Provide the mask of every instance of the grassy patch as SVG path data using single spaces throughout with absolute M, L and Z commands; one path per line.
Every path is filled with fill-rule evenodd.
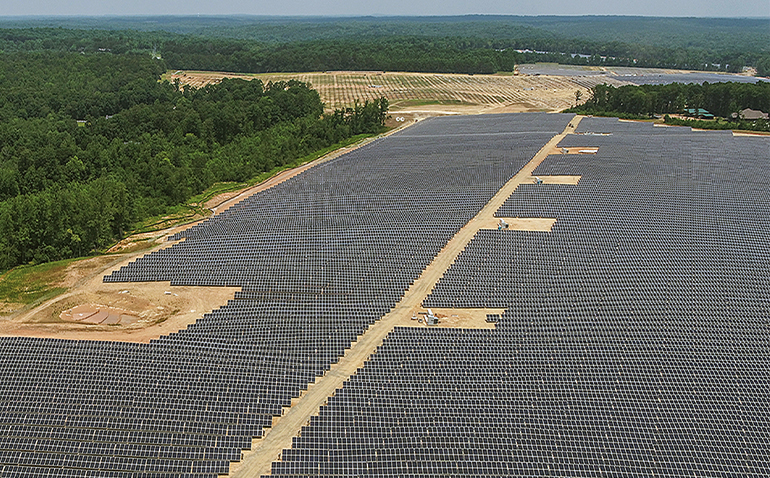
M 138 234 L 162 230 L 172 226 L 200 219 L 209 215 L 210 211 L 205 206 L 206 202 L 217 195 L 224 193 L 241 190 L 249 186 L 249 183 L 223 182 L 216 183 L 203 192 L 191 198 L 187 204 L 168 207 L 164 214 L 155 216 L 148 218 L 134 226 L 134 230 L 129 234 Z
M 56 286 L 60 281 L 68 265 L 76 260 L 72 259 L 33 266 L 20 266 L 4 273 L 0 277 L 0 302 L 13 303 L 27 305 L 43 301 L 65 292 L 66 288 Z
M 613 111 L 589 111 L 580 107 L 575 108 L 569 108 L 562 111 L 564 113 L 575 113 L 581 115 L 600 117 L 615 117 L 619 119 L 636 120 L 647 120 L 654 121 L 654 118 L 651 118 L 650 115 L 642 115 Z
M 291 163 L 284 166 L 276 167 L 269 171 L 264 172 L 256 177 L 249 180 L 248 185 L 251 186 L 261 183 L 267 180 L 283 171 L 304 165 L 305 164 L 313 161 L 331 152 L 354 144 L 374 135 L 366 134 L 361 134 L 347 139 L 341 142 L 300 158 Z
M 350 138 L 308 155 L 300 158 L 290 165 L 282 169 L 288 169 L 302 165 L 315 160 L 335 150 L 355 144 L 365 139 L 376 135 L 368 134 L 360 134 Z
M 766 120 L 748 121 L 744 120 L 738 121 L 729 121 L 718 117 L 713 120 L 705 120 L 691 119 L 675 118 L 665 114 L 664 119 L 664 124 L 683 126 L 688 126 L 693 128 L 709 130 L 737 130 L 747 132 L 770 132 L 770 123 Z
M 196 220 L 206 216 L 207 215 L 203 208 L 196 204 L 188 204 L 169 207 L 164 215 L 156 216 L 148 218 L 134 226 L 134 230 L 128 235 L 159 231 L 175 225 Z

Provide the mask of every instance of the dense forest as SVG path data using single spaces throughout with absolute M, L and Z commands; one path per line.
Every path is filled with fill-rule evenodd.
M 283 44 L 321 40 L 344 39 L 381 39 L 391 37 L 448 38 L 452 37 L 484 39 L 493 42 L 500 41 L 523 40 L 522 48 L 570 53 L 579 53 L 570 47 L 582 48 L 584 44 L 603 45 L 609 55 L 612 48 L 634 48 L 638 54 L 652 47 L 671 51 L 685 49 L 705 54 L 712 63 L 720 63 L 719 55 L 767 54 L 770 37 L 767 18 L 674 18 L 619 16 L 515 16 L 469 15 L 465 16 L 387 17 L 353 17 L 349 18 L 317 17 L 200 16 L 110 17 L 0 18 L 0 28 L 52 27 L 79 30 L 115 30 L 171 33 L 199 37 L 248 40 L 266 44 Z M 586 54 L 603 54 L 597 50 Z
M 597 85 L 591 89 L 591 95 L 585 102 L 569 111 L 582 114 L 629 117 L 639 117 L 681 113 L 687 108 L 704 109 L 718 117 L 731 119 L 732 115 L 746 108 L 770 112 L 770 82 L 759 82 L 755 84 L 727 82 L 729 83 L 680 84 L 629 86 L 615 87 L 603 84 Z M 745 121 L 732 125 L 732 128 L 765 131 L 770 131 L 770 124 L 766 121 Z
M 263 85 L 261 81 L 226 80 L 199 90 L 159 81 L 167 65 L 149 55 L 86 54 L 45 52 L 0 54 L 0 270 L 31 262 L 41 262 L 83 255 L 107 246 L 142 219 L 165 212 L 167 207 L 179 204 L 218 181 L 243 181 L 360 133 L 378 133 L 383 127 L 388 105 L 385 99 L 324 115 L 320 97 L 308 85 L 294 81 Z
M 760 76 L 770 76 L 770 30 L 765 19 L 722 19 L 615 17 L 515 17 L 470 16 L 466 17 L 362 18 L 158 17 L 138 18 L 0 19 L 0 51 L 66 50 L 70 51 L 155 52 L 163 57 L 170 68 L 249 72 L 349 70 L 355 69 L 405 71 L 471 73 L 492 73 L 512 70 L 515 64 L 541 61 L 586 65 L 657 67 L 738 72 L 745 66 L 757 67 Z

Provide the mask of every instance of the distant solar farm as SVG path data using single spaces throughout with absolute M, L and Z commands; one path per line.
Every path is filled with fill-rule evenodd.
M 754 83 L 765 79 L 746 75 L 628 67 L 595 67 L 549 64 L 522 64 L 517 67 L 517 74 L 477 75 L 390 72 L 363 72 L 337 71 L 304 73 L 242 74 L 196 71 L 174 71 L 164 75 L 166 79 L 197 87 L 219 82 L 224 77 L 252 79 L 258 78 L 264 82 L 297 80 L 309 83 L 318 91 L 326 108 L 330 110 L 352 106 L 356 100 L 373 100 L 384 96 L 389 99 L 392 114 L 464 114 L 560 111 L 575 105 L 575 92 L 579 89 L 583 98 L 587 98 L 593 86 L 604 83 L 613 86 L 678 83 L 729 82 Z
M 550 64 L 527 64 L 519 66 L 519 70 L 522 74 L 540 76 L 540 75 L 573 77 L 574 78 L 591 78 L 595 80 L 602 78 L 609 84 L 615 84 L 615 82 L 624 82 L 635 85 L 680 83 L 685 84 L 694 83 L 701 84 L 705 82 L 714 83 L 730 82 L 743 83 L 755 83 L 761 81 L 770 81 L 766 78 L 727 73 L 676 70 L 652 68 L 622 67 L 592 67 Z
M 295 175 L 170 238 L 173 244 L 111 272 L 102 279 L 109 283 L 170 282 L 171 286 L 238 287 L 232 299 L 187 327 L 146 344 L 0 336 L 0 477 L 168 478 L 358 476 L 404 477 L 437 476 L 770 477 L 770 406 L 770 138 L 562 114 L 522 113 L 429 118 Z

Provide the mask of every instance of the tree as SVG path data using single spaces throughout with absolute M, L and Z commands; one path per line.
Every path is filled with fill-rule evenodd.
M 319 94 L 304 83 L 293 81 L 263 85 L 261 81 L 229 80 L 202 88 L 181 88 L 159 80 L 161 72 L 152 61 L 133 56 L 57 54 L 0 55 L 0 105 L 0 271 L 23 263 L 48 261 L 85 255 L 104 248 L 138 223 L 152 216 L 169 213 L 167 209 L 184 203 L 217 181 L 248 181 L 273 168 L 284 166 L 356 134 L 380 133 L 388 111 L 387 99 L 357 104 L 349 113 L 339 112 L 325 116 Z

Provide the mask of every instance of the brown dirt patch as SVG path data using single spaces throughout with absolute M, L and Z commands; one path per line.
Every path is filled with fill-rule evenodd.
M 494 218 L 486 218 L 478 223 L 482 226 L 478 229 L 497 229 L 500 219 L 502 219 L 509 224 L 507 228 L 510 231 L 533 231 L 550 232 L 557 219 L 546 217 L 504 217 L 502 218 L 496 217 Z
M 102 283 L 103 277 L 140 256 L 145 252 L 136 252 L 128 254 L 111 254 L 77 261 L 68 265 L 56 287 L 66 288 L 67 292 L 29 309 L 19 308 L 14 304 L 3 304 L 0 313 L 0 336 L 21 336 L 55 338 L 79 340 L 100 340 L 138 342 L 147 342 L 162 335 L 176 332 L 194 322 L 205 313 L 223 305 L 234 296 L 235 288 L 215 288 L 171 287 L 169 282 L 139 283 Z M 95 316 L 83 321 L 73 321 L 60 317 L 64 311 L 83 305 L 118 310 L 127 317 L 117 320 L 108 313 L 102 320 Z M 125 247 L 134 242 L 140 243 L 147 252 L 172 246 L 165 239 L 169 235 L 190 226 L 186 225 L 159 232 L 137 235 L 135 242 L 129 239 L 120 244 Z
M 7 315 L 17 312 L 23 308 L 24 304 L 20 303 L 4 302 L 0 302 L 0 316 Z
M 562 147 L 558 147 L 551 150 L 550 154 L 554 155 L 565 154 L 597 154 L 599 147 L 568 147 L 570 148 Z
M 572 175 L 554 175 L 552 176 L 531 176 L 529 179 L 534 183 L 536 177 L 542 181 L 542 184 L 558 184 L 573 185 L 577 185 L 582 176 Z
M 85 279 L 93 276 L 95 270 L 103 270 L 118 259 L 115 255 L 106 255 L 77 261 L 72 263 L 66 268 L 65 273 L 62 279 L 56 286 L 69 288 L 76 285 Z
M 107 251 L 109 253 L 133 253 L 144 250 L 148 253 L 150 249 L 156 248 L 158 249 L 172 245 L 168 240 L 170 236 L 189 228 L 201 220 L 197 220 L 189 223 L 181 224 L 162 230 L 138 234 L 134 234 L 125 238 Z
M 0 336 L 13 336 L 47 337 L 80 340 L 101 340 L 135 342 L 147 342 L 162 335 L 173 333 L 194 322 L 204 314 L 224 304 L 235 295 L 236 288 L 171 287 L 168 282 L 140 283 L 102 283 L 101 274 L 66 293 L 45 303 L 38 307 L 13 319 L 0 322 Z
M 506 222 L 508 223 L 508 230 L 533 231 L 550 232 L 557 219 L 553 218 L 501 218 Z M 491 218 L 484 218 L 484 220 L 480 222 L 480 229 L 498 229 L 498 226 L 500 218 L 495 217 Z
M 413 311 L 413 315 L 407 320 L 403 320 L 397 325 L 402 327 L 447 328 L 493 329 L 494 329 L 496 324 L 486 321 L 487 314 L 502 315 L 506 309 L 469 308 L 431 308 L 432 311 L 439 320 L 438 324 L 430 326 L 425 323 L 426 309 L 422 308 L 418 308 Z
M 754 137 L 767 137 L 770 133 L 764 132 L 760 132 L 738 131 L 733 131 L 733 136 Z
M 76 322 L 90 324 L 94 324 L 115 325 L 119 324 L 128 325 L 138 321 L 139 317 L 132 315 L 127 311 L 123 310 L 96 304 L 83 304 L 64 311 L 58 317 L 66 322 Z

